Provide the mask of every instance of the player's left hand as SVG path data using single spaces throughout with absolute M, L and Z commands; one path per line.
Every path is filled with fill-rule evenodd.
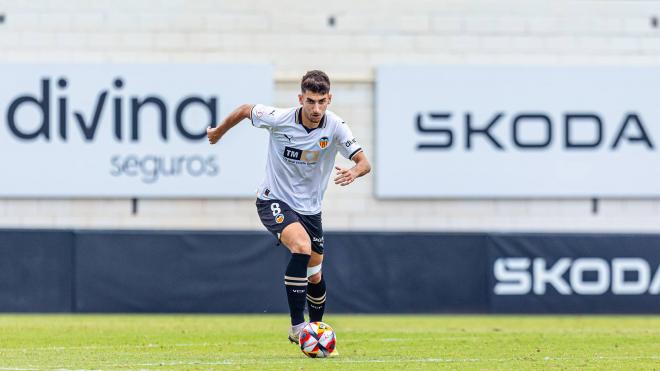
M 335 166 L 337 177 L 334 178 L 335 185 L 336 184 L 340 184 L 338 185 L 345 186 L 351 184 L 357 177 L 358 176 L 354 173 L 353 169 L 345 169 L 338 166 Z

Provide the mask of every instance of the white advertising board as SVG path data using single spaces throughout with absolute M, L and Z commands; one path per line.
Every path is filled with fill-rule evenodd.
M 0 197 L 250 197 L 264 174 L 267 132 L 253 128 L 247 121 L 235 126 L 218 144 L 211 146 L 206 138 L 206 128 L 219 122 L 237 106 L 244 103 L 271 103 L 273 87 L 272 67 L 263 65 L 33 65 L 0 65 Z
M 376 152 L 376 195 L 383 198 L 592 197 L 660 197 L 660 99 L 660 69 L 636 67 L 570 67 L 382 66 L 377 73 L 375 138 Z

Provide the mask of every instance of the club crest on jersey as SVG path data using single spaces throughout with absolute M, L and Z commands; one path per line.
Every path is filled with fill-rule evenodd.
M 324 136 L 325 137 L 320 138 L 319 143 L 319 145 L 321 149 L 325 149 L 328 145 L 329 141 L 329 138 Z
M 282 223 L 284 220 L 284 215 L 282 214 L 278 214 L 277 216 L 276 214 L 275 220 L 278 224 Z

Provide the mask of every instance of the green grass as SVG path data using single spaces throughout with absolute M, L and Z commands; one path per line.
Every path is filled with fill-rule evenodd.
M 371 370 L 392 369 L 400 370 L 427 369 L 626 369 L 660 370 L 660 316 L 654 316 L 428 316 L 356 316 L 328 315 L 326 320 L 337 331 L 339 356 L 328 359 L 307 359 L 295 345 L 286 342 L 287 317 L 280 315 L 229 316 L 217 315 L 116 315 L 2 315 L 0 319 L 0 370 L 57 369 L 80 370 L 84 369 L 121 370 L 133 369 L 156 370 L 239 369 L 276 370 L 367 369 Z

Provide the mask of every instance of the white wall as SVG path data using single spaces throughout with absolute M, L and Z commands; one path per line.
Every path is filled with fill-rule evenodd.
M 6 16 L 0 27 L 0 62 L 115 62 L 272 63 L 275 67 L 275 104 L 282 106 L 295 105 L 299 78 L 307 69 L 324 69 L 333 80 L 333 110 L 346 119 L 369 155 L 373 153 L 373 90 L 374 66 L 386 63 L 565 65 L 660 65 L 660 28 L 652 26 L 652 17 L 660 17 L 660 1 L 434 1 L 430 0 L 301 2 L 296 0 L 279 1 L 153 0 L 86 1 L 0 0 L 0 13 Z M 660 200 L 601 200 L 594 215 L 591 200 L 455 200 L 379 201 L 372 196 L 373 179 L 369 176 L 344 189 L 330 184 L 325 202 L 324 223 L 327 230 L 424 230 L 601 231 L 660 232 Z M 137 216 L 132 214 L 132 200 L 0 199 L 0 227 L 146 228 L 209 229 L 262 229 L 252 200 L 139 200 Z M 335 18 L 335 26 L 328 25 L 330 17 Z

